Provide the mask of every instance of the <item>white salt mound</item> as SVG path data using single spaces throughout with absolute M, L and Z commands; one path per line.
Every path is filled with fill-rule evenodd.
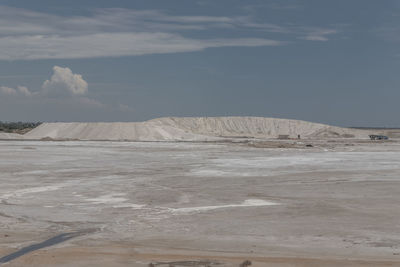
M 47 139 L 100 140 L 119 140 L 142 141 L 206 141 L 219 140 L 223 138 L 245 137 L 254 138 L 276 138 L 280 135 L 288 135 L 292 138 L 297 138 L 298 134 L 303 138 L 368 138 L 368 132 L 363 130 L 350 129 L 331 126 L 322 124 L 296 120 L 256 117 L 165 117 L 143 122 L 115 123 L 44 123 L 26 134 L 24 138 L 31 139 Z
M 24 137 L 23 135 L 12 133 L 8 133 L 0 132 L 0 140 L 14 140 L 23 139 Z

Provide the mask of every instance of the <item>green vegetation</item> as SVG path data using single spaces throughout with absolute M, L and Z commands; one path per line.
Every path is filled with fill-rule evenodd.
M 0 132 L 17 133 L 23 134 L 40 125 L 42 123 L 40 122 L 1 122 L 0 120 Z

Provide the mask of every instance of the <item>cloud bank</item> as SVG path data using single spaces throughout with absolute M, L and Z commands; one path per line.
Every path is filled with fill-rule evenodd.
M 0 88 L 0 92 L 5 95 L 15 95 L 17 94 L 17 90 L 16 89 L 4 86 L 1 86 Z
M 27 87 L 23 86 L 18 86 L 17 88 L 19 93 L 25 96 L 31 96 L 32 94 Z
M 53 73 L 49 80 L 45 80 L 41 89 L 33 92 L 24 86 L 18 86 L 15 88 L 4 86 L 0 86 L 0 95 L 11 97 L 17 100 L 33 101 L 34 103 L 38 103 L 38 101 L 45 103 L 63 103 L 63 105 L 70 104 L 73 106 L 78 106 L 86 108 L 107 108 L 107 105 L 104 104 L 97 100 L 87 96 L 88 92 L 88 84 L 80 74 L 73 73 L 71 69 L 67 67 L 53 66 Z M 118 107 L 117 105 L 116 109 L 127 112 L 127 108 L 123 110 Z
M 31 96 L 32 94 L 27 87 L 23 86 L 17 86 L 17 88 L 13 88 L 4 86 L 0 86 L 0 93 L 4 95 L 16 96 L 19 95 L 27 96 Z

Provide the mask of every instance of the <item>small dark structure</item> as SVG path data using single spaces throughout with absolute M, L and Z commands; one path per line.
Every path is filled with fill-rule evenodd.
M 240 267 L 247 267 L 252 265 L 252 262 L 248 260 L 245 260 L 244 262 L 240 264 Z
M 387 140 L 389 139 L 388 136 L 380 135 L 369 135 L 370 139 L 373 140 Z

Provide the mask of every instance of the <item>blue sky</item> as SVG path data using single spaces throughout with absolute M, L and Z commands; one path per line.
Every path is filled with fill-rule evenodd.
M 258 116 L 300 119 L 344 126 L 363 126 L 400 127 L 399 107 L 400 61 L 400 2 L 393 0 L 380 1 L 358 0 L 309 0 L 305 1 L 285 0 L 272 1 L 206 0 L 113 0 L 54 1 L 50 0 L 0 0 L 0 121 L 139 121 L 165 116 Z

